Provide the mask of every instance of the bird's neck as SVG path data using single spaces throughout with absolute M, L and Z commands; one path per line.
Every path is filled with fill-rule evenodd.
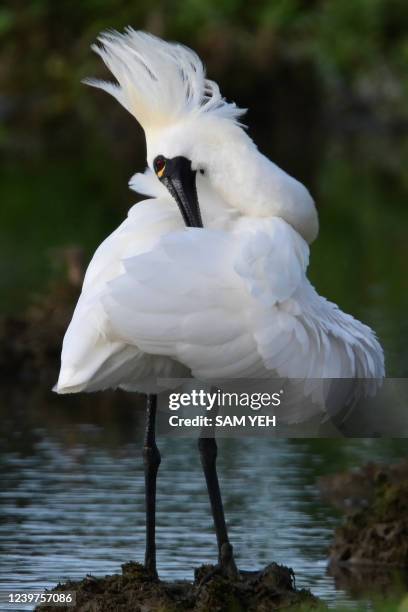
M 209 178 L 214 189 L 227 206 L 242 215 L 260 217 L 279 216 L 292 225 L 309 243 L 316 237 L 318 229 L 318 221 L 314 202 L 306 188 L 260 153 L 250 137 L 239 127 L 232 124 L 220 129 L 205 133 L 200 137 L 204 147 L 203 158 L 209 160 Z

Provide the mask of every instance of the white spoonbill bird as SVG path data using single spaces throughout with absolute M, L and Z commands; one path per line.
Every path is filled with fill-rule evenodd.
M 118 388 L 147 394 L 147 417 L 144 450 L 146 494 L 146 568 L 156 577 L 155 524 L 156 477 L 161 458 L 155 442 L 155 420 L 158 379 L 192 377 L 205 382 L 223 378 L 255 378 L 276 377 L 304 379 L 338 378 L 381 379 L 384 374 L 383 352 L 372 330 L 317 294 L 306 275 L 310 245 L 318 234 L 318 219 L 314 201 L 305 187 L 260 153 L 239 120 L 245 111 L 224 100 L 216 83 L 206 78 L 203 65 L 196 53 L 179 44 L 165 42 L 155 36 L 128 28 L 124 34 L 110 31 L 101 35 L 94 48 L 114 76 L 116 83 L 89 79 L 87 83 L 111 93 L 136 119 L 145 130 L 148 170 L 133 177 L 129 186 L 149 198 L 131 207 L 127 219 L 98 247 L 85 276 L 82 292 L 63 342 L 61 369 L 56 389 L 59 394 Z M 226 527 L 216 470 L 216 440 L 200 437 L 199 447 L 212 509 L 218 545 L 220 572 L 237 572 Z

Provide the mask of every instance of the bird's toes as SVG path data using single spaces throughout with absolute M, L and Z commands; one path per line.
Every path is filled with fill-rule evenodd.
M 198 583 L 198 588 L 200 588 L 206 584 L 216 576 L 220 576 L 228 580 L 233 581 L 241 580 L 241 574 L 235 563 L 232 546 L 228 543 L 222 545 L 220 553 L 220 561 L 202 576 Z

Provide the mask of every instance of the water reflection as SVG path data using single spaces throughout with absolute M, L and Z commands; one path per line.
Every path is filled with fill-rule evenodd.
M 90 397 L 64 398 L 48 395 L 24 400 L 23 391 L 16 403 L 2 402 L 0 412 L 4 425 L 1 441 L 0 588 L 44 588 L 64 579 L 82 577 L 87 573 L 102 574 L 118 571 L 120 564 L 131 559 L 142 561 L 144 542 L 143 479 L 140 448 L 142 411 L 134 410 L 125 394 Z M 242 568 L 253 568 L 274 560 L 294 567 L 299 586 L 306 586 L 329 602 L 353 602 L 326 572 L 326 550 L 337 518 L 335 511 L 320 501 L 315 485 L 316 478 L 321 474 L 357 465 L 366 460 L 390 460 L 402 454 L 405 441 L 363 440 L 337 440 L 335 445 L 329 440 L 267 440 L 266 439 L 220 440 L 219 467 L 227 514 L 239 564 Z M 158 483 L 158 554 L 159 570 L 163 578 L 191 578 L 193 568 L 202 563 L 216 560 L 216 547 L 207 497 L 195 445 L 192 440 L 160 439 L 160 446 L 163 458 Z

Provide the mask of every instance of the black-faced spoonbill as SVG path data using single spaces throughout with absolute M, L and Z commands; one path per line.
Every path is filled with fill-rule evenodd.
M 99 38 L 100 45 L 94 47 L 116 79 L 117 83 L 93 80 L 87 82 L 110 93 L 136 118 L 146 133 L 148 170 L 132 178 L 131 188 L 150 197 L 130 209 L 127 219 L 99 246 L 88 268 L 81 295 L 63 342 L 61 371 L 55 391 L 65 393 L 118 388 L 147 394 L 147 419 L 144 449 L 147 524 L 145 565 L 156 577 L 155 524 L 156 477 L 160 461 L 155 435 L 157 379 L 191 377 L 210 382 L 221 378 L 254 378 L 277 377 L 302 379 L 339 378 L 381 379 L 384 373 L 383 352 L 372 330 L 318 295 L 306 277 L 310 244 L 318 234 L 318 219 L 314 202 L 306 188 L 261 154 L 238 120 L 244 111 L 223 99 L 216 83 L 206 79 L 202 63 L 195 53 L 182 45 L 168 43 L 148 34 L 129 29 L 123 34 L 108 31 Z M 216 530 L 220 570 L 234 575 L 236 568 L 227 532 L 216 469 L 216 444 L 213 438 L 200 438 L 199 446 Z

